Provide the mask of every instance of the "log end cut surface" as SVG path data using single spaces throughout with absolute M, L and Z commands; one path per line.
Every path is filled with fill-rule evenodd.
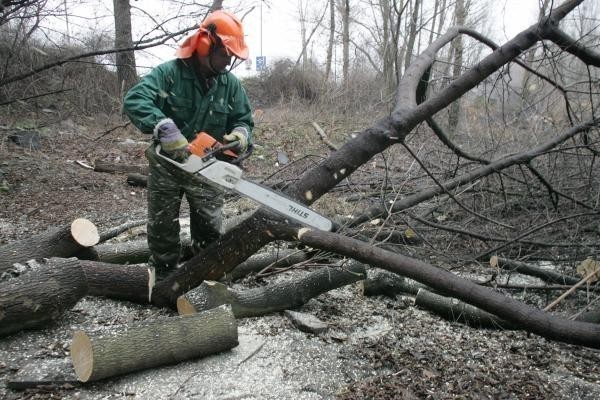
M 70 352 L 72 361 L 78 380 L 82 382 L 86 382 L 90 379 L 93 369 L 93 364 L 94 360 L 93 355 L 93 349 L 91 341 L 88 335 L 82 331 L 76 331 L 73 336 Z
M 184 295 L 178 297 L 176 305 L 177 305 L 177 310 L 180 315 L 187 315 L 196 314 L 197 312 L 196 308 L 194 306 Z
M 99 242 L 100 238 L 97 228 L 92 222 L 86 219 L 82 218 L 78 218 L 73 221 L 71 225 L 71 234 L 74 240 L 82 246 L 86 247 L 90 247 L 95 245 Z

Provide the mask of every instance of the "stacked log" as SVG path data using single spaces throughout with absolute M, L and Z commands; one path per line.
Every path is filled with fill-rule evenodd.
M 33 259 L 39 260 L 43 258 L 56 257 L 71 257 L 84 248 L 93 246 L 98 243 L 99 239 L 98 231 L 95 225 L 87 219 L 81 218 L 75 220 L 69 225 L 52 229 L 24 240 L 19 241 L 0 246 L 0 273 L 9 270 L 14 263 L 22 262 Z
M 12 279 L 0 285 L 0 335 L 7 335 L 25 329 L 39 328 L 57 319 L 67 310 L 73 307 L 87 292 L 87 282 L 86 277 L 77 259 L 73 258 L 49 262 L 46 268 L 30 271 L 20 279 Z

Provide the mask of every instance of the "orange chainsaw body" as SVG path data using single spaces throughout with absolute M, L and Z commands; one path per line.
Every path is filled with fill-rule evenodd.
M 193 140 L 188 146 L 188 149 L 191 153 L 200 157 L 204 157 L 209 154 L 214 152 L 223 145 L 214 138 L 205 132 L 199 132 Z M 230 150 L 224 150 L 223 154 L 233 158 L 237 158 L 238 156 L 234 151 Z

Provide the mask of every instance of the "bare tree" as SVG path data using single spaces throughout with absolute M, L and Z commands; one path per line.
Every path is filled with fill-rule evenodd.
M 333 54 L 333 50 L 335 39 L 335 0 L 330 0 L 329 3 L 330 14 L 329 29 L 329 37 L 327 43 L 327 51 L 326 58 L 325 67 L 324 82 L 328 80 L 331 73 L 331 69 Z
M 116 53 L 116 63 L 118 80 L 123 94 L 137 82 L 137 77 L 135 55 L 133 48 L 132 28 L 131 17 L 131 9 L 129 0 L 113 0 L 113 8 L 115 27 L 115 48 L 120 49 L 130 49 Z
M 343 54 L 342 59 L 342 65 L 344 87 L 348 85 L 350 64 L 349 54 L 350 42 L 350 0 L 343 0 L 341 5 L 342 15 L 342 50 Z

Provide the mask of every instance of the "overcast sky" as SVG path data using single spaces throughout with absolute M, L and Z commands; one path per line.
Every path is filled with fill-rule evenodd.
M 244 17 L 246 40 L 250 50 L 251 69 L 247 69 L 246 65 L 241 65 L 234 70 L 237 75 L 244 76 L 254 73 L 256 57 L 262 54 L 270 65 L 275 58 L 288 57 L 296 60 L 301 50 L 301 42 L 298 6 L 298 0 L 272 0 L 262 7 L 262 19 L 259 0 L 245 1 L 244 4 L 255 4 L 253 10 Z M 493 39 L 500 43 L 535 22 L 537 15 L 538 0 L 497 0 L 492 3 L 494 8 L 491 13 L 493 20 Z M 102 16 L 94 26 L 89 25 L 89 20 L 70 18 L 70 29 L 72 34 L 79 30 L 112 31 L 112 0 L 104 0 L 104 2 L 93 2 L 80 9 L 73 12 L 77 15 Z M 141 72 L 173 57 L 176 41 L 170 41 L 170 47 L 162 46 L 147 53 L 139 51 L 136 56 Z M 163 0 L 131 1 L 132 6 L 141 8 L 158 22 L 173 16 L 174 10 L 166 7 Z M 134 19 L 134 30 L 137 30 L 138 35 L 144 33 L 150 21 L 146 18 L 144 22 Z M 324 44 L 318 44 L 311 49 L 320 58 L 324 58 Z M 311 13 L 316 14 L 323 12 L 315 8 L 323 2 L 312 2 Z M 133 9 L 133 13 L 139 15 L 141 11 Z

